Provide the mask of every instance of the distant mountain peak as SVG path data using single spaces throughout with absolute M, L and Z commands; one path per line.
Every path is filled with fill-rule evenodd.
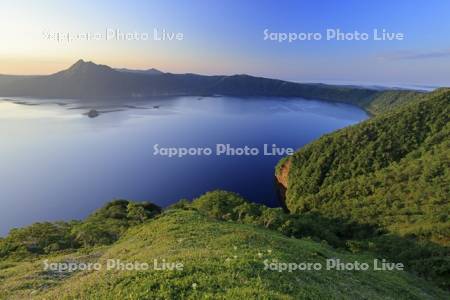
M 79 59 L 79 60 L 67 69 L 59 73 L 62 73 L 66 75 L 71 76 L 78 74 L 84 75 L 91 74 L 99 73 L 114 72 L 114 71 L 115 70 L 108 66 L 104 65 L 96 64 L 91 61 L 86 61 L 82 59 Z
M 106 65 L 97 64 L 91 61 L 87 61 L 80 59 L 77 61 L 67 69 L 63 72 L 71 71 L 82 72 L 99 70 L 106 71 L 106 70 L 111 71 L 117 71 L 121 72 L 132 73 L 152 75 L 159 75 L 165 73 L 155 68 L 145 69 L 138 69 L 116 68 L 112 68 Z
M 97 64 L 91 61 L 86 61 L 82 59 L 79 59 L 77 62 L 72 65 L 69 69 L 83 68 L 92 67 L 97 67 L 106 68 L 104 67 L 111 69 L 109 66 Z

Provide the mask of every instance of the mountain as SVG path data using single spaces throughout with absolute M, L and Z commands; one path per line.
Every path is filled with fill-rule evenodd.
M 11 252 L 14 239 L 21 244 L 16 251 L 16 259 L 4 259 L 0 264 L 2 279 L 0 283 L 0 298 L 5 299 L 139 299 L 327 299 L 333 298 L 370 299 L 444 299 L 447 294 L 427 281 L 405 271 L 374 271 L 372 267 L 367 271 L 351 271 L 325 270 L 327 260 L 373 264 L 375 257 L 369 254 L 358 254 L 332 248 L 324 241 L 320 242 L 306 237 L 296 239 L 274 229 L 283 213 L 278 210 L 251 205 L 235 194 L 221 191 L 206 194 L 190 203 L 183 201 L 159 214 L 157 207 L 147 204 L 143 205 L 123 200 L 117 200 L 109 203 L 83 221 L 68 223 L 42 223 L 13 232 L 6 238 Z M 302 263 L 318 263 L 324 270 L 282 270 L 287 264 Z M 125 270 L 114 266 L 108 271 L 107 264 L 111 261 L 134 265 L 146 263 L 149 267 L 141 270 Z M 77 265 L 97 264 L 99 269 L 67 271 L 62 269 L 65 263 Z M 154 270 L 155 259 L 159 269 L 163 262 L 170 265 L 178 264 L 180 270 Z M 61 270 L 44 270 L 45 266 L 61 263 Z M 303 227 L 307 229 L 316 222 L 304 223 Z M 83 246 L 74 246 L 77 241 L 84 242 Z M 109 241 L 120 230 L 121 235 Z
M 371 108 L 371 104 L 379 100 L 383 103 L 400 102 L 405 99 L 410 99 L 412 93 L 419 96 L 423 93 L 400 90 L 379 91 L 375 89 L 361 88 L 349 86 L 339 86 L 320 84 L 305 84 L 245 75 L 219 76 L 206 76 L 194 74 L 181 74 L 163 73 L 154 69 L 143 71 L 120 69 L 114 69 L 106 66 L 80 60 L 69 68 L 51 75 L 31 76 L 22 76 L 0 75 L 0 96 L 5 97 L 65 98 L 106 98 L 117 97 L 128 98 L 133 97 L 176 96 L 182 95 L 193 96 L 202 96 L 223 95 L 244 97 L 259 96 L 294 97 L 330 101 L 336 101 L 358 105 L 372 112 L 378 111 Z
M 141 74 L 156 75 L 160 75 L 164 73 L 164 72 L 161 71 L 154 68 L 149 69 L 145 70 L 138 70 L 122 68 L 117 68 L 119 69 L 114 69 L 121 72 L 136 73 Z
M 104 65 L 98 65 L 92 62 L 86 62 L 81 59 L 66 70 L 57 73 L 52 76 L 57 78 L 64 77 L 68 79 L 81 79 L 82 77 L 101 76 L 107 76 L 113 73 L 114 69 L 108 66 Z

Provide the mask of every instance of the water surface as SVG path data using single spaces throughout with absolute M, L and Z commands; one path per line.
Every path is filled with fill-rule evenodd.
M 98 103 L 69 100 L 15 99 L 0 100 L 0 234 L 5 234 L 9 229 L 38 221 L 80 219 L 113 198 L 122 198 L 140 201 L 146 200 L 165 206 L 184 198 L 192 199 L 212 189 L 224 189 L 237 192 L 251 200 L 273 206 L 277 205 L 274 183 L 274 167 L 281 156 L 189 156 L 181 158 L 172 158 L 154 155 L 154 145 L 158 143 L 162 147 L 209 147 L 215 150 L 216 144 L 229 144 L 233 147 L 256 147 L 262 151 L 264 144 L 298 148 L 324 134 L 363 120 L 368 116 L 360 109 L 349 105 L 308 100 L 276 98 L 180 97 L 133 101 L 114 100 Z M 93 108 L 101 112 L 97 118 L 90 118 L 83 114 Z

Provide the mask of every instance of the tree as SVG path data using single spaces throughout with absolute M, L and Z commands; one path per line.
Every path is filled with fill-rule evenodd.
M 268 208 L 264 209 L 261 216 L 261 220 L 264 226 L 264 227 L 268 228 L 272 226 L 273 227 L 277 227 L 282 221 L 285 217 L 283 210 L 280 208 Z
M 128 219 L 140 222 L 143 222 L 149 218 L 143 206 L 137 204 L 132 202 L 129 202 L 127 206 L 127 217 Z

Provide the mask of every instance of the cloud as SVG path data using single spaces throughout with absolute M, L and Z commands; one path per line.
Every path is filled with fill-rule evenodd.
M 450 57 L 450 49 L 446 49 L 444 50 L 434 51 L 424 52 L 406 51 L 402 51 L 381 55 L 377 58 L 387 60 L 411 60 L 430 59 L 437 58 Z

